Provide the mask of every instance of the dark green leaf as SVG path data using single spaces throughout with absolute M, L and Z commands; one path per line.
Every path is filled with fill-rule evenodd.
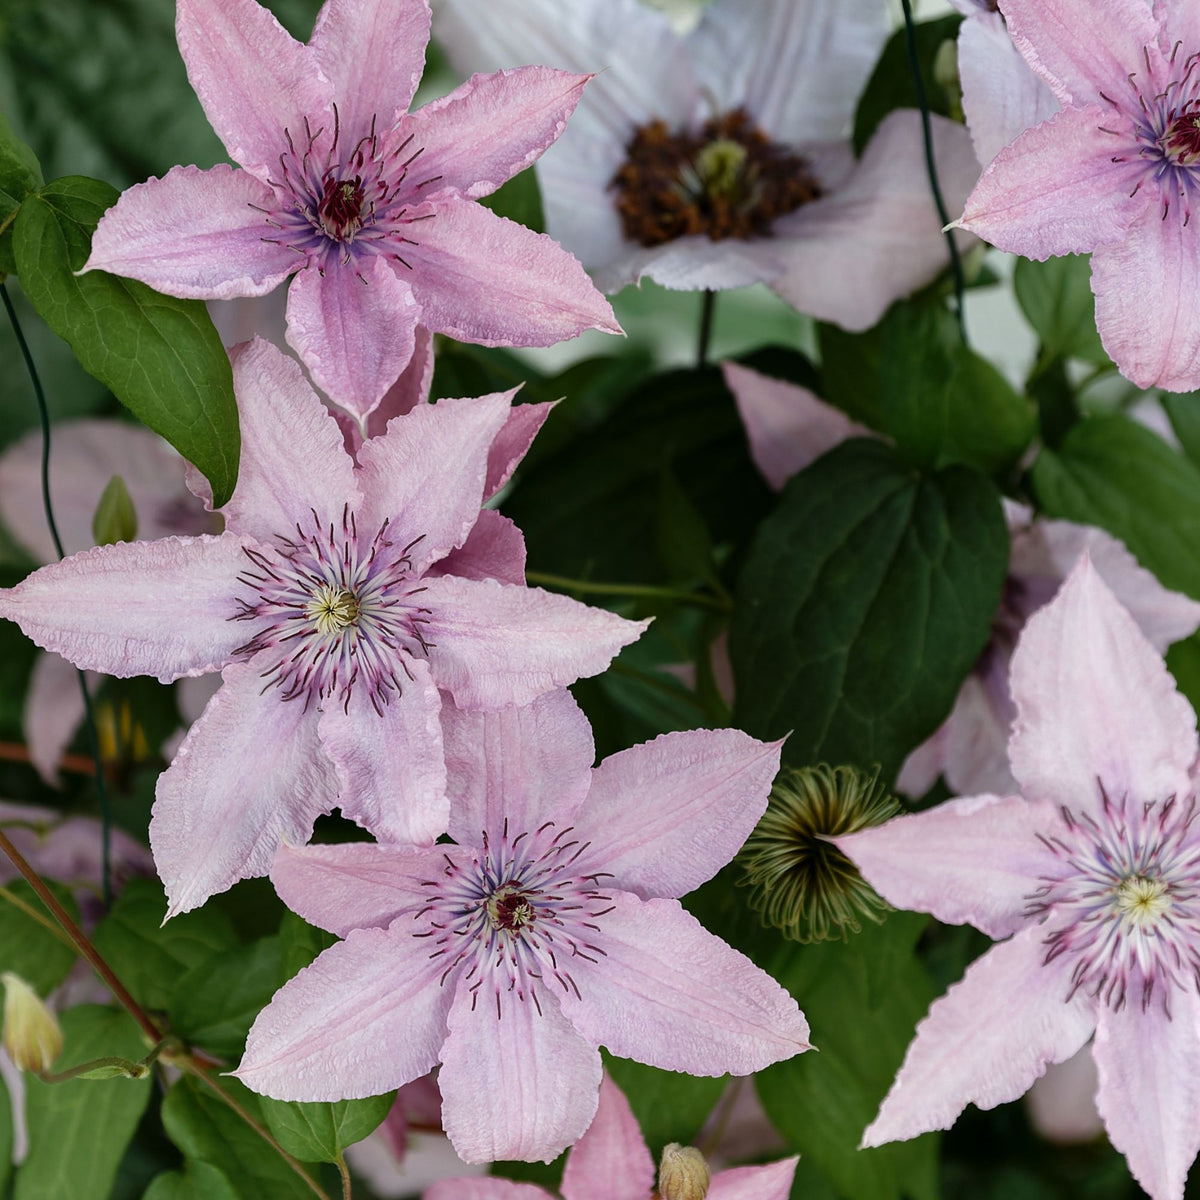
M 483 198 L 480 202 L 498 215 L 514 221 L 536 232 L 544 232 L 544 217 L 539 186 L 534 167 L 530 167 L 510 179 L 492 194 Z
M 879 763 L 884 778 L 892 779 L 908 752 L 938 726 L 988 638 L 1006 572 L 1008 544 L 998 493 L 983 477 L 958 466 L 924 477 L 904 467 L 890 447 L 858 438 L 839 446 L 788 482 L 778 510 L 760 526 L 741 578 L 731 634 L 738 724 L 758 737 L 775 738 L 792 731 L 784 750 L 784 763 L 848 762 L 868 768 Z
M 1023 258 L 1017 260 L 1013 280 L 1017 302 L 1041 341 L 1038 369 L 1060 358 L 1080 358 L 1096 365 L 1108 364 L 1109 360 L 1103 349 L 1095 324 L 1094 301 L 1090 286 L 1090 259 L 1084 255 L 1066 255 L 1041 262 Z
M 14 251 L 23 289 L 48 325 L 69 343 L 85 369 L 106 385 L 144 423 L 161 434 L 210 479 L 216 507 L 228 500 L 236 481 L 240 442 L 229 360 L 202 302 L 165 297 L 143 284 L 97 271 L 75 276 L 87 257 L 92 233 L 102 213 L 118 198 L 115 190 L 99 181 L 68 176 L 50 184 L 23 203 L 14 227 Z
M 1169 588 L 1200 599 L 1200 469 L 1141 424 L 1119 415 L 1092 416 L 1073 426 L 1057 451 L 1043 449 L 1032 469 L 1032 485 L 1040 505 L 1048 515 L 1102 527 L 1123 541 L 1133 554 Z
M 853 139 L 855 153 L 860 155 L 881 121 L 894 109 L 920 107 L 911 67 L 905 29 L 899 28 L 886 45 L 862 94 L 855 116 Z M 956 14 L 915 24 L 917 57 L 926 98 L 931 111 L 944 116 L 953 116 L 959 98 L 940 83 L 934 64 L 942 44 L 954 42 L 962 18 Z
M 603 1056 L 607 1072 L 626 1095 L 653 1157 L 657 1161 L 664 1146 L 671 1142 L 689 1144 L 695 1141 L 702 1126 L 716 1104 L 729 1081 L 727 1077 L 696 1077 L 659 1069 L 629 1060 L 614 1057 L 605 1052 Z
M 268 1126 L 278 1142 L 289 1153 L 304 1162 L 336 1162 L 347 1147 L 363 1139 L 375 1129 L 387 1115 L 395 1098 L 395 1091 L 384 1095 L 358 1100 L 346 1100 L 335 1103 L 302 1103 L 278 1101 L 263 1097 L 260 1101 Z
M 680 486 L 669 466 L 664 466 L 661 474 L 657 506 L 657 532 L 658 551 L 668 580 L 681 584 L 710 584 L 717 580 L 712 542 L 703 519 L 692 502 Z
M 233 1186 L 219 1168 L 205 1162 L 193 1160 L 187 1163 L 183 1172 L 163 1173 L 156 1177 L 146 1191 L 143 1200 L 238 1200 L 238 1195 Z
M 95 1200 L 107 1196 L 125 1148 L 134 1133 L 150 1095 L 152 1079 L 77 1080 L 50 1085 L 26 1075 L 26 1109 L 30 1141 L 29 1155 L 17 1172 L 15 1200 Z M 60 1070 L 109 1054 L 137 1060 L 147 1051 L 138 1029 L 125 1011 L 90 1005 L 67 1010 L 60 1017 L 66 1043 L 58 1065 Z
M 193 967 L 176 982 L 168 1009 L 172 1029 L 195 1045 L 216 1056 L 232 1059 L 240 1057 L 250 1025 L 281 984 L 283 973 L 284 949 L 279 937 L 270 937 L 236 949 L 223 949 Z
M 288 1200 L 312 1197 L 312 1190 L 291 1165 L 231 1107 L 190 1075 L 171 1088 L 163 1102 L 162 1118 L 167 1134 L 188 1158 L 209 1163 L 219 1168 L 232 1186 L 238 1200 Z M 263 1121 L 260 1099 L 232 1078 L 223 1077 L 215 1085 L 256 1121 Z
M 145 879 L 134 879 L 125 887 L 108 915 L 99 924 L 93 936 L 94 944 L 137 1001 L 147 1008 L 165 1010 L 181 977 L 190 969 L 211 959 L 215 952 L 230 950 L 239 943 L 227 919 L 211 906 L 172 918 L 164 927 L 166 900 L 160 883 Z
M 895 913 L 881 926 L 868 925 L 847 943 L 827 942 L 792 950 L 777 977 L 794 994 L 809 1019 L 816 1050 L 766 1068 L 755 1077 L 760 1097 L 773 1124 L 807 1163 L 818 1166 L 832 1179 L 841 1194 L 859 1200 L 936 1200 L 938 1135 L 864 1151 L 857 1150 L 863 1129 L 872 1120 L 898 1069 L 915 1027 L 935 995 L 912 951 L 929 919 L 921 914 Z
M 1200 392 L 1188 393 L 1162 393 L 1161 403 L 1168 416 L 1173 430 L 1186 456 L 1195 464 L 1200 465 Z
M 1037 425 L 1032 404 L 1015 392 L 994 367 L 964 346 L 953 318 L 940 304 L 902 303 L 893 306 L 878 325 L 863 334 L 851 334 L 828 324 L 820 326 L 825 398 L 862 423 L 893 438 L 901 454 L 912 463 L 926 467 L 939 467 L 960 461 L 991 475 L 1012 466 L 1030 443 Z
M 0 897 L 0 970 L 13 972 L 23 979 L 43 997 L 62 982 L 76 961 L 76 952 L 52 932 L 6 899 Z M 5 885 L 6 889 L 30 908 L 54 923 L 40 900 L 23 879 Z M 67 888 L 53 882 L 48 882 L 51 891 L 74 919 L 78 920 L 78 906 Z
M 279 936 L 283 949 L 281 983 L 292 978 L 302 969 L 311 964 L 320 953 L 334 945 L 338 940 L 334 935 L 309 924 L 291 911 L 285 911 L 279 927 Z
M 20 203 L 26 195 L 42 186 L 43 180 L 41 168 L 32 149 L 16 136 L 6 116 L 0 112 L 0 194 L 5 195 L 16 204 Z M 4 208 L 0 203 L 0 224 L 4 217 Z

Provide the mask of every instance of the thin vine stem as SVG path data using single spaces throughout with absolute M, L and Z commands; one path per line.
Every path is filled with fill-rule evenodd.
M 716 306 L 717 292 L 712 289 L 705 289 L 703 295 L 697 345 L 697 368 L 703 368 L 707 363 Z
M 0 279 L 0 294 L 32 384 L 39 411 L 42 432 L 41 485 L 44 511 L 55 548 L 60 560 L 65 556 L 53 510 L 49 484 L 49 471 L 51 436 L 49 413 L 45 395 L 36 366 L 5 283 Z M 94 772 L 101 817 L 101 868 L 103 901 L 106 911 L 112 904 L 111 863 L 111 812 L 92 700 L 83 670 L 76 670 L 84 707 L 86 730 L 95 767 Z
M 901 0 L 905 25 L 907 55 L 912 76 L 922 123 L 925 165 L 934 201 L 943 227 L 950 225 L 951 220 L 939 182 L 934 152 L 931 114 L 920 68 L 911 0 Z M 952 230 L 946 229 L 944 234 L 948 246 L 954 285 L 957 323 L 964 345 L 968 342 L 965 320 L 965 282 L 961 258 Z
M 528 571 L 526 577 L 528 583 L 568 591 L 666 600 L 725 613 L 731 611 L 731 606 L 727 601 L 701 594 L 647 585 L 606 583 L 575 579 L 542 572 Z

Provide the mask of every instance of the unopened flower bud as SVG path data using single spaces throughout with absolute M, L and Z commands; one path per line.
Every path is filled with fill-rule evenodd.
M 49 1070 L 62 1051 L 63 1037 L 57 1020 L 32 988 L 17 975 L 5 971 L 0 977 L 5 989 L 3 1028 L 3 1044 L 12 1061 L 19 1069 L 34 1072 L 44 1072 Z
M 102 494 L 93 517 L 92 527 L 95 543 L 99 546 L 134 540 L 137 535 L 137 518 L 132 499 L 122 476 L 114 473 Z
M 661 1200 L 705 1200 L 709 1190 L 710 1177 L 707 1163 L 699 1150 L 672 1142 L 664 1148 L 660 1163 L 658 1182 L 658 1190 Z

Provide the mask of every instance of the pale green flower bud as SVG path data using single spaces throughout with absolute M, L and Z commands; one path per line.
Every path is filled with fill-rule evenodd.
M 93 535 L 96 545 L 100 546 L 136 539 L 138 526 L 136 513 L 132 499 L 122 476 L 115 474 L 111 478 L 100 498 L 92 521 Z
M 56 1018 L 32 988 L 21 977 L 6 971 L 0 977 L 5 989 L 3 1028 L 3 1044 L 12 1061 L 19 1069 L 37 1073 L 48 1071 L 63 1050 L 63 1036 Z
M 710 1178 L 707 1163 L 699 1150 L 672 1142 L 663 1149 L 659 1170 L 658 1190 L 661 1200 L 705 1200 L 709 1190 Z

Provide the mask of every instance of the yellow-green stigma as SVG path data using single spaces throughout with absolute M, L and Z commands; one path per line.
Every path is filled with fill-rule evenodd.
M 748 156 L 746 147 L 729 138 L 720 138 L 706 145 L 696 157 L 696 171 L 709 193 L 715 196 L 731 196 L 740 185 L 743 168 Z
M 322 585 L 316 591 L 306 607 L 306 616 L 315 623 L 318 632 L 326 635 L 339 633 L 355 623 L 360 615 L 360 606 L 357 596 L 351 591 L 329 585 Z
M 1170 907 L 1171 903 L 1167 885 L 1161 881 L 1138 875 L 1127 877 L 1121 881 L 1116 890 L 1116 905 L 1119 912 L 1131 923 L 1143 926 L 1154 924 Z
M 508 883 L 500 887 L 486 899 L 486 908 L 489 921 L 493 929 L 515 931 L 531 923 L 536 915 L 533 906 L 523 889 Z
M 798 942 L 816 942 L 861 931 L 860 917 L 879 922 L 889 907 L 864 880 L 851 860 L 827 839 L 877 825 L 901 811 L 898 803 L 879 782 L 877 772 L 870 775 L 852 766 L 829 767 L 824 764 L 802 769 L 785 769 L 775 781 L 766 811 L 737 858 L 745 873 L 739 883 L 750 888 L 749 905 L 761 914 L 764 922 Z

